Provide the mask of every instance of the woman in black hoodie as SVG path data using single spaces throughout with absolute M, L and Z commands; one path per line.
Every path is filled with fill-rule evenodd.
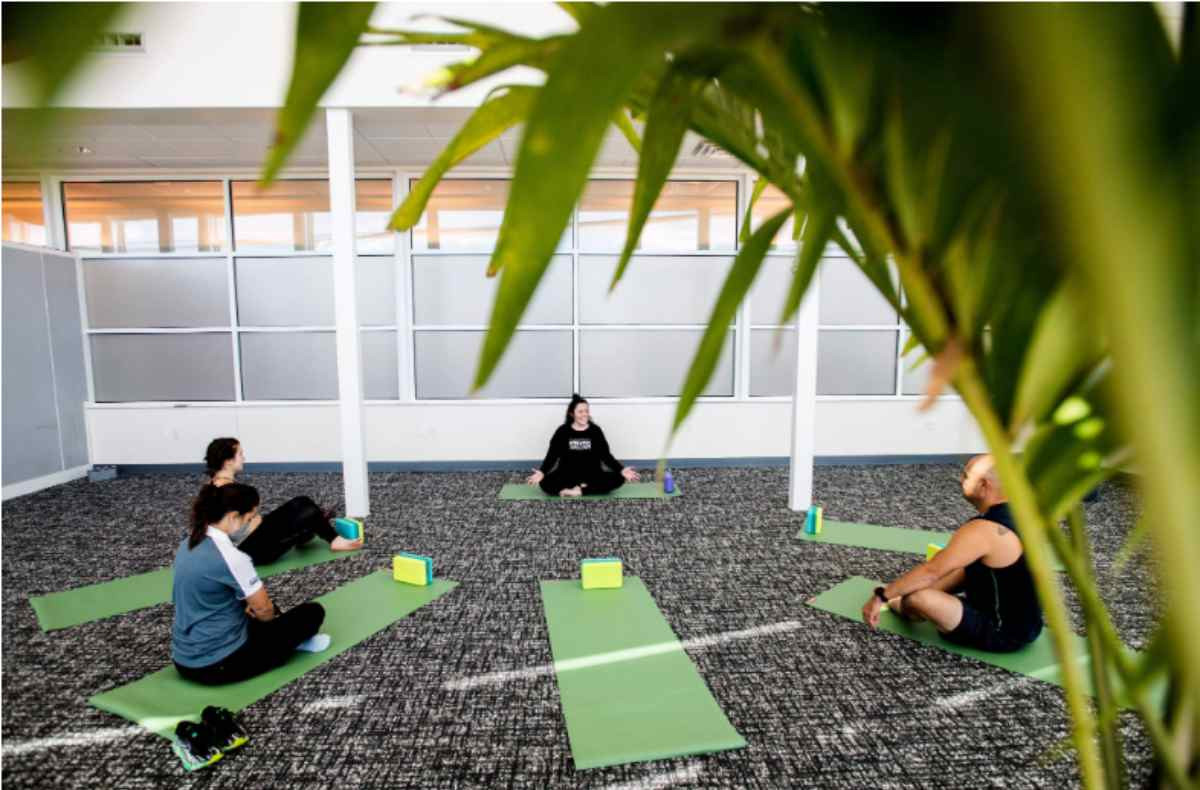
M 526 481 L 531 485 L 539 485 L 548 494 L 569 497 L 602 494 L 616 489 L 626 482 L 641 479 L 635 469 L 623 465 L 613 457 L 605 437 L 599 426 L 590 421 L 590 407 L 587 401 L 575 393 L 568 407 L 564 423 L 554 433 L 546 456 L 541 466 Z

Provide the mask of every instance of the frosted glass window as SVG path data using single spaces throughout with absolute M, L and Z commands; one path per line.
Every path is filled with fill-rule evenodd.
M 525 331 L 515 333 L 497 369 L 479 396 L 486 398 L 568 398 L 572 391 L 572 336 L 570 331 Z M 469 397 L 485 332 L 481 331 L 423 331 L 415 333 L 416 383 L 417 398 L 425 399 L 459 399 Z
M 777 325 L 790 288 L 795 264 L 795 256 L 768 256 L 764 261 L 757 275 L 746 300 L 750 311 L 750 320 L 753 325 Z
M 12 182 L 4 181 L 2 187 L 2 239 L 7 241 L 44 246 L 46 242 L 43 207 L 40 184 L 36 182 Z
M 733 181 L 669 181 L 664 187 L 640 235 L 638 249 L 648 251 L 732 250 L 736 245 L 737 184 Z M 580 201 L 578 223 L 580 248 L 589 251 L 619 251 L 624 247 L 635 186 L 634 180 L 593 180 L 588 183 Z
M 391 257 L 360 256 L 357 260 L 357 304 L 360 326 L 392 326 L 396 324 L 396 261 Z
M 327 257 L 238 258 L 235 263 L 239 325 L 249 327 L 272 326 L 331 326 L 335 323 L 334 310 L 332 259 Z
M 821 325 L 898 324 L 897 314 L 860 270 L 854 262 L 846 258 L 830 256 L 823 259 L 820 265 L 819 321 Z M 761 267 L 748 297 L 752 325 L 777 325 L 787 297 L 795 268 L 795 258 L 791 256 L 768 256 Z
M 397 337 L 395 331 L 365 331 L 360 333 L 361 353 L 363 364 L 363 394 L 365 399 L 380 400 L 396 400 L 399 396 L 397 346 Z
M 703 334 L 702 330 L 611 330 L 596 329 L 582 331 L 580 335 L 580 388 L 585 397 L 671 397 L 679 395 L 694 354 Z M 706 396 L 731 396 L 733 392 L 733 332 L 728 332 L 725 346 L 712 378 L 702 394 Z
M 907 395 L 924 395 L 931 368 L 932 362 L 923 348 L 917 347 L 908 354 L 900 359 L 902 383 L 902 394 Z M 902 342 L 906 342 L 909 336 L 907 330 L 902 337 Z
M 91 328 L 217 327 L 230 325 L 227 264 L 224 258 L 179 259 L 175 258 L 152 259 L 91 259 L 83 262 L 88 319 Z
M 392 183 L 390 179 L 360 179 L 355 181 L 356 193 L 355 201 L 356 207 L 355 222 L 356 248 L 359 253 L 393 253 L 395 248 L 395 233 L 386 228 L 394 207 Z
M 485 274 L 489 259 L 485 256 L 448 255 L 444 256 L 418 256 L 413 257 L 414 297 L 414 320 L 417 325 L 472 325 L 485 326 L 489 320 L 500 277 L 488 278 Z M 569 256 L 554 256 L 520 323 L 525 324 L 570 324 L 572 317 L 571 260 Z
M 896 312 L 854 262 L 846 258 L 828 257 L 822 261 L 820 285 L 820 325 L 862 325 L 897 324 L 898 319 Z
M 750 366 L 750 395 L 755 397 L 784 396 L 790 397 L 794 394 L 796 361 L 796 329 L 780 329 L 778 351 L 775 346 L 777 329 L 757 329 L 751 331 Z
M 77 251 L 110 253 L 213 252 L 225 249 L 225 209 L 221 181 L 157 181 L 153 182 L 71 182 L 62 184 L 69 249 Z
M 581 324 L 706 324 L 732 262 L 731 258 L 698 256 L 688 257 L 634 257 L 615 291 L 608 292 L 618 259 L 614 257 L 582 256 L 580 260 L 579 284 Z
M 414 250 L 468 250 L 473 251 L 490 250 L 495 246 L 503 216 L 511 181 L 498 179 L 476 180 L 451 179 L 440 182 L 435 188 L 418 225 L 414 227 L 412 241 Z
M 898 333 L 890 331 L 820 331 L 818 341 L 817 395 L 892 395 L 895 391 L 896 345 Z
M 776 187 L 768 185 L 755 203 L 752 212 L 752 229 L 756 229 L 772 216 L 792 205 L 790 199 Z M 794 214 L 783 223 L 773 241 L 771 247 L 778 250 L 797 250 L 797 241 L 793 238 L 794 232 Z
M 239 335 L 243 385 L 244 400 L 337 400 L 338 393 L 335 332 L 254 332 Z
M 104 334 L 91 336 L 93 378 L 97 402 L 235 400 L 233 349 L 229 333 L 199 333 L 195 334 Z

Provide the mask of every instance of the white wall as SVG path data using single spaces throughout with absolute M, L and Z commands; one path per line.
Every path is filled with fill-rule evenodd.
M 164 406 L 90 406 L 87 414 L 93 464 L 200 464 L 206 442 L 218 436 L 236 436 L 245 444 L 248 462 L 327 462 L 339 460 L 338 411 L 334 404 L 190 406 L 184 408 Z M 367 454 L 370 461 L 414 462 L 431 461 L 503 461 L 541 458 L 566 403 L 477 403 L 372 403 L 366 407 Z M 816 455 L 854 456 L 960 454 L 983 451 L 984 443 L 960 400 L 945 399 L 923 414 L 916 411 L 918 399 L 890 400 L 826 400 L 817 402 Z M 699 403 L 670 450 L 671 458 L 787 457 L 790 402 L 784 400 Z M 594 417 L 603 427 L 618 458 L 653 459 L 661 454 L 675 406 L 670 402 L 605 403 L 593 402 Z
M 111 29 L 117 32 L 143 32 L 144 53 L 97 53 L 56 101 L 57 106 L 90 108 L 275 107 L 283 104 L 290 75 L 295 33 L 296 4 L 288 2 L 209 2 L 201 3 L 130 3 Z M 428 93 L 400 92 L 399 88 L 418 85 L 440 66 L 469 57 L 471 51 L 433 52 L 403 47 L 360 47 L 323 101 L 323 106 L 390 107 L 430 105 Z M 434 14 L 483 22 L 529 35 L 539 36 L 575 28 L 569 16 L 552 3 L 426 3 L 381 3 L 371 21 L 375 26 L 430 30 L 452 30 L 428 19 L 413 22 L 413 16 Z M 492 85 L 538 79 L 536 71 L 514 72 L 439 99 L 438 106 L 477 106 Z M 27 107 L 31 104 L 19 63 L 3 66 L 3 107 Z

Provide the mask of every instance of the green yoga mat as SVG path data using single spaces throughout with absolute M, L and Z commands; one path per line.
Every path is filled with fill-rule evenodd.
M 44 632 L 70 627 L 171 601 L 173 572 L 169 567 L 154 571 L 40 596 L 31 596 L 29 600 L 37 616 L 39 625 Z M 288 571 L 350 556 L 358 552 L 332 552 L 324 542 L 314 541 L 308 545 L 295 548 L 274 563 L 257 567 L 260 578 L 265 578 Z
M 656 482 L 628 483 L 611 492 L 598 495 L 588 495 L 577 498 L 568 498 L 546 494 L 540 487 L 521 483 L 510 483 L 503 486 L 499 495 L 500 500 L 574 501 L 591 501 L 615 499 L 655 499 L 676 497 L 681 495 L 678 483 L 675 484 L 674 491 L 669 494 L 663 492 L 661 484 Z
M 583 590 L 578 580 L 540 582 L 561 703 L 575 766 L 579 770 L 745 747 L 746 742 L 731 725 L 640 579 L 626 576 L 622 589 Z
M 924 557 L 928 543 L 946 546 L 952 533 L 891 527 L 868 524 L 836 521 L 825 519 L 822 533 L 814 535 L 800 531 L 799 538 L 811 542 L 865 548 L 920 555 Z M 1056 559 L 1052 558 L 1052 567 L 1059 571 L 1064 570 Z
M 309 671 L 339 655 L 360 642 L 455 588 L 458 582 L 436 580 L 427 588 L 393 582 L 390 571 L 381 570 L 342 586 L 315 600 L 324 606 L 326 614 L 321 630 L 332 637 L 331 647 L 320 653 L 297 653 L 284 665 L 247 681 L 223 686 L 205 686 L 185 680 L 174 667 L 170 666 L 131 683 L 93 696 L 87 701 L 94 707 L 127 719 L 162 737 L 170 738 L 177 723 L 184 719 L 198 720 L 204 706 L 215 705 L 238 711 L 270 694 Z
M 954 644 L 942 638 L 935 627 L 929 622 L 912 623 L 888 610 L 881 612 L 879 629 L 906 637 L 917 642 L 980 661 L 1038 680 L 1062 687 L 1062 673 L 1052 645 L 1049 632 L 1044 629 L 1041 635 L 1028 646 L 1012 653 L 992 653 Z M 860 577 L 852 577 L 809 601 L 809 606 L 862 623 L 862 608 L 880 582 Z M 1083 637 L 1072 635 L 1075 642 L 1075 650 L 1084 673 L 1085 687 L 1089 695 L 1094 693 L 1086 642 Z M 1165 684 L 1157 684 L 1151 696 L 1160 706 L 1165 693 Z M 1120 700 L 1123 707 L 1131 707 L 1127 700 Z

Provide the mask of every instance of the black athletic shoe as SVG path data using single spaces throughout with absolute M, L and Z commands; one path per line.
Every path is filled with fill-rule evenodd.
M 213 735 L 213 741 L 221 752 L 227 752 L 238 748 L 247 743 L 249 738 L 248 734 L 229 710 L 213 706 L 208 706 L 202 712 L 201 719 L 203 724 L 207 726 Z
M 180 721 L 176 728 L 172 748 L 187 771 L 194 771 L 211 765 L 222 758 L 222 753 L 215 743 L 210 728 L 202 723 L 198 724 L 190 721 Z

